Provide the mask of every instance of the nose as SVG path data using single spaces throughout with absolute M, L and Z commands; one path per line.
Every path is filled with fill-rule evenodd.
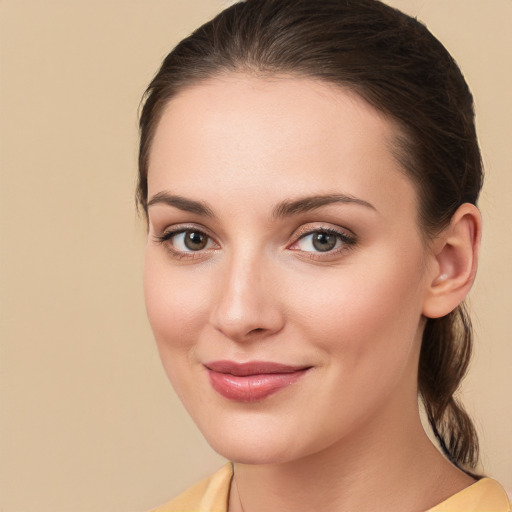
M 284 325 L 284 314 L 277 296 L 278 288 L 271 265 L 256 257 L 239 257 L 233 256 L 223 269 L 218 273 L 216 281 L 217 291 L 211 311 L 210 321 L 214 328 L 225 336 L 236 342 L 246 342 L 265 339 L 280 331 Z

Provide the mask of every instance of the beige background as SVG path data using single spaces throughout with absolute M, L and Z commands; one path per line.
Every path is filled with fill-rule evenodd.
M 163 375 L 145 316 L 141 282 L 143 228 L 134 211 L 133 194 L 135 179 L 137 105 L 143 89 L 171 46 L 221 7 L 221 0 L 0 0 L 0 126 L 1 206 L 0 485 L 0 512 L 137 512 L 160 503 L 218 467 L 223 460 L 210 451 L 180 405 Z M 479 279 L 472 296 L 479 346 L 463 395 L 481 430 L 484 468 L 512 490 L 512 348 L 510 326 L 512 295 L 512 200 L 512 145 L 511 0 L 395 0 L 389 2 L 424 20 L 458 59 L 476 96 L 479 132 L 487 171 L 487 182 L 481 203 L 486 228 Z

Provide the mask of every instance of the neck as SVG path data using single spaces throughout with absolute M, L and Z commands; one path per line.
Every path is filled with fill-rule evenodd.
M 354 511 L 374 511 L 378 503 L 378 510 L 398 512 L 403 511 L 426 510 L 473 483 L 472 479 L 450 464 L 431 443 L 422 428 L 416 405 L 416 414 L 407 417 L 391 413 L 373 426 L 368 425 L 325 450 L 294 461 L 275 464 L 234 464 L 235 474 L 229 505 L 230 512 L 252 512 L 264 510 L 270 512 L 304 512 L 318 509 L 327 512 Z M 391 420 L 399 416 L 400 422 Z

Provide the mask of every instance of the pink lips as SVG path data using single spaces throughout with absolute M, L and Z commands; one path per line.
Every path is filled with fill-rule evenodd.
M 220 394 L 226 398 L 234 401 L 249 402 L 259 401 L 297 381 L 305 374 L 311 367 L 296 367 L 276 363 L 259 361 L 244 363 L 237 363 L 230 361 L 216 361 L 205 364 L 212 387 Z

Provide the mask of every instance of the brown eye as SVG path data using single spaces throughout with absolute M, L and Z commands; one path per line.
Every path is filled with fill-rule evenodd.
M 207 246 L 208 242 L 208 236 L 203 233 L 196 231 L 184 231 L 184 237 L 183 242 L 186 248 L 192 251 L 198 251 L 203 249 Z
M 158 243 L 165 245 L 172 252 L 184 254 L 206 250 L 216 247 L 216 245 L 209 235 L 199 230 L 193 229 L 178 229 L 174 231 L 169 231 L 160 236 L 155 237 Z
M 354 236 L 348 235 L 347 233 L 330 228 L 321 228 L 319 229 L 314 229 L 302 235 L 298 239 L 290 248 L 305 253 L 319 254 L 324 253 L 335 254 L 356 244 L 356 240 Z
M 337 236 L 330 233 L 322 232 L 318 232 L 313 235 L 312 240 L 312 244 L 315 249 L 320 252 L 330 251 L 335 248 L 337 241 Z

